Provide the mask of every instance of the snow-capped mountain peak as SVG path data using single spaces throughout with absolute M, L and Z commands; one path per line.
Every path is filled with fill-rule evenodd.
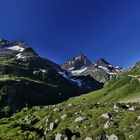
M 79 55 L 75 57 L 74 57 L 63 64 L 61 66 L 62 68 L 69 71 L 74 70 L 74 71 L 77 70 L 82 69 L 90 65 L 91 63 L 89 59 L 88 61 L 88 59 L 85 55 L 81 54 Z
M 73 58 L 66 62 L 62 65 L 61 64 L 62 69 L 64 69 L 71 73 L 72 75 L 77 76 L 85 76 L 89 75 L 98 81 L 101 82 L 105 83 L 121 72 L 123 71 L 123 69 L 117 66 L 114 66 L 108 62 L 103 58 L 99 59 L 100 60 L 95 61 L 92 63 L 88 60 L 86 56 L 82 54 L 80 54 L 80 55 Z

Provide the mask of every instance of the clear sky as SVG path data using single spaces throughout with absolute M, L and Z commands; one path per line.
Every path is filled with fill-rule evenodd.
M 116 65 L 127 67 L 130 66 L 140 59 L 140 0 L 0 0 L 0 37 L 5 38 L 9 40 L 23 40 L 36 50 L 41 56 L 48 58 L 58 63 L 62 63 L 72 57 L 81 53 L 85 54 L 91 61 L 98 59 L 103 57 L 112 63 Z

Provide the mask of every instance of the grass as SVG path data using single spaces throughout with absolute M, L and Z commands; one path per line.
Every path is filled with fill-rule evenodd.
M 99 139 L 106 140 L 108 135 L 109 136 L 113 134 L 117 136 L 119 140 L 140 140 L 140 118 L 139 120 L 140 112 L 140 103 L 127 103 L 128 100 L 140 97 L 140 86 L 139 79 L 132 77 L 127 76 L 130 75 L 140 75 L 139 65 L 138 63 L 135 67 L 121 74 L 115 79 L 111 81 L 102 89 L 97 91 L 91 92 L 87 94 L 72 98 L 68 100 L 56 105 L 42 106 L 37 106 L 30 108 L 25 108 L 19 112 L 14 114 L 8 118 L 4 118 L 0 119 L 0 139 L 9 140 L 20 140 L 24 139 L 33 140 L 31 139 L 38 140 L 38 139 L 45 140 L 43 139 L 49 140 L 53 140 L 58 133 L 62 134 L 63 139 L 66 137 L 70 139 L 80 140 L 84 140 L 86 137 L 90 137 L 94 140 Z M 30 78 L 19 76 L 21 77 L 15 76 L 11 77 L 8 75 L 4 75 L 0 80 L 0 81 L 17 80 L 29 80 L 35 82 L 37 81 Z M 57 121 L 53 130 L 51 131 L 45 131 L 50 128 L 50 123 Z M 112 117 L 109 119 L 101 117 L 101 114 L 109 113 Z M 74 122 L 75 119 L 82 116 L 84 116 L 86 119 L 80 122 Z M 104 127 L 107 121 L 111 122 L 113 125 L 107 128 Z M 64 120 L 60 117 L 65 114 L 67 114 L 67 116 Z M 6 114 L 8 110 L 6 106 L 3 110 Z M 114 105 L 118 104 L 117 109 L 114 109 Z M 126 108 L 122 108 L 127 106 L 128 104 L 130 109 Z M 134 107 L 134 110 L 130 110 L 131 107 Z M 46 118 L 48 115 L 48 121 Z M 40 83 L 41 81 L 36 80 Z
M 88 94 L 73 98 L 69 99 L 69 100 L 59 104 L 55 106 L 39 107 L 35 107 L 31 109 L 23 109 L 20 113 L 14 114 L 11 118 L 7 119 L 7 118 L 1 120 L 0 130 L 0 137 L 4 139 L 16 139 L 16 138 L 20 139 L 24 138 L 29 139 L 44 139 L 42 138 L 49 139 L 54 138 L 57 133 L 61 133 L 61 134 L 65 135 L 67 129 L 71 130 L 72 133 L 80 133 L 80 138 L 76 137 L 75 139 L 80 140 L 84 139 L 88 136 L 94 139 L 101 136 L 105 138 L 113 134 L 117 136 L 119 140 L 139 140 L 139 132 L 140 122 L 138 119 L 140 112 L 140 104 L 137 103 L 129 105 L 134 106 L 138 109 L 134 111 L 119 109 L 118 112 L 114 112 L 113 105 L 118 102 L 119 102 L 123 99 L 128 99 L 130 96 L 135 97 L 140 93 L 140 90 L 137 81 L 129 82 L 127 80 L 120 83 L 117 88 L 115 81 L 111 83 L 102 89 Z M 104 126 L 108 119 L 102 118 L 101 115 L 105 113 L 109 113 L 112 114 L 112 120 L 114 125 L 111 128 L 105 129 Z M 45 132 L 46 128 L 49 128 L 50 123 L 56 121 L 58 118 L 59 122 L 57 126 L 53 131 L 48 131 L 47 135 L 41 134 L 39 130 Z M 85 116 L 87 120 L 80 122 L 74 122 L 75 118 L 80 116 Z M 38 119 L 36 122 L 28 124 L 24 119 L 27 115 L 30 120 Z M 60 119 L 63 114 L 67 114 L 69 116 L 64 120 Z M 47 123 L 44 118 L 49 115 L 50 117 Z M 53 112 L 57 107 L 58 111 Z M 33 127 L 37 131 L 32 131 Z M 26 126 L 27 130 L 23 128 Z

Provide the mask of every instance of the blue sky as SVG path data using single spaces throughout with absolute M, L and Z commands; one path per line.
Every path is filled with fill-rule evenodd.
M 0 37 L 5 38 L 9 40 L 22 40 L 27 43 L 32 47 L 42 56 L 50 59 L 58 63 L 62 63 L 72 57 L 81 53 L 83 53 L 92 61 L 103 57 L 115 65 L 126 67 L 130 66 L 140 59 L 140 2 L 137 0 L 70 0 L 0 0 Z

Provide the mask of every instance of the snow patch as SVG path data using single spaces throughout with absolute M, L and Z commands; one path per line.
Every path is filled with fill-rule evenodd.
M 75 79 L 69 79 L 72 81 L 78 85 L 78 86 L 82 86 L 81 80 Z
M 19 46 L 11 46 L 9 47 L 8 48 L 8 49 L 17 51 L 21 52 L 24 51 L 25 48 L 23 48 Z
M 110 64 L 110 65 L 107 66 L 112 67 L 114 66 Z
M 70 77 L 68 76 L 67 76 L 65 72 L 59 71 L 58 73 L 63 76 L 63 77 L 68 79 Z
M 121 72 L 121 70 L 118 66 L 113 68 L 115 69 L 112 71 L 107 68 L 107 67 L 99 66 L 98 67 L 104 70 L 110 75 L 117 75 L 117 73 Z M 108 65 L 108 67 L 114 67 L 113 66 L 113 65 Z
M 72 67 L 68 69 L 70 71 L 74 69 L 74 67 Z
M 24 55 L 23 57 L 21 53 L 20 53 L 16 55 L 17 59 L 25 59 L 26 57 Z
M 100 68 L 106 71 L 109 70 L 107 68 L 102 66 L 97 66 Z
M 62 71 L 57 72 L 65 78 L 75 83 L 79 86 L 82 86 L 82 84 L 81 80 L 72 78 L 72 77 L 69 76 L 71 75 L 66 75 L 66 73 Z
M 85 67 L 79 70 L 74 70 L 70 72 L 74 75 L 78 75 L 87 70 L 87 67 Z
M 48 70 L 40 69 L 41 72 L 46 73 L 47 71 Z
M 117 73 L 115 72 L 111 72 L 107 71 L 108 74 L 111 75 L 117 75 Z

